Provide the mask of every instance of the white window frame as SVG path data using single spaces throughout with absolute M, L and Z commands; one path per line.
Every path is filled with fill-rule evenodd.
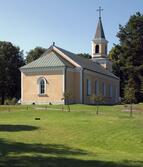
M 38 80 L 38 95 L 42 95 L 40 96 L 45 95 L 46 95 L 47 87 L 47 81 L 44 77 L 40 77 Z M 44 82 L 44 93 L 41 93 L 41 83 L 42 79 Z

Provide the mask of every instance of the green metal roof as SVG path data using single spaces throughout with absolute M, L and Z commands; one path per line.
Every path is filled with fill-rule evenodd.
M 23 69 L 34 68 L 53 67 L 64 67 L 65 65 L 64 63 L 59 57 L 56 53 L 52 52 L 51 52 L 49 53 L 48 53 L 44 55 L 32 62 L 20 68 L 21 70 Z
M 43 69 L 47 69 L 57 67 L 65 67 L 65 66 L 73 68 L 75 67 L 69 62 L 57 53 L 56 52 L 54 49 L 55 48 L 62 52 L 64 54 L 78 64 L 83 68 L 89 70 L 96 72 L 103 75 L 109 76 L 116 79 L 120 79 L 118 77 L 114 75 L 114 74 L 103 67 L 97 63 L 91 60 L 92 59 L 87 59 L 83 57 L 77 55 L 73 53 L 56 46 L 50 46 L 45 53 L 41 55 L 41 57 L 30 63 L 20 68 L 21 72 L 22 70 L 29 71 L 39 71 Z

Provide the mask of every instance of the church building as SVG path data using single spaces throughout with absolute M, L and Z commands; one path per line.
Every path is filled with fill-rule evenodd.
M 101 95 L 106 98 L 105 103 L 108 104 L 114 104 L 119 102 L 119 78 L 112 73 L 112 62 L 108 59 L 107 52 L 107 46 L 108 42 L 105 37 L 101 19 L 100 15 L 95 35 L 92 41 L 92 59 L 87 59 L 77 55 L 71 52 L 61 48 L 55 45 L 55 43 L 47 49 L 47 51 L 34 61 L 20 68 L 21 74 L 21 104 L 33 104 L 31 103 L 39 104 L 65 104 L 66 102 L 63 98 L 63 93 L 70 93 L 71 95 L 70 100 L 69 98 L 70 103 L 93 104 L 91 97 L 93 95 Z

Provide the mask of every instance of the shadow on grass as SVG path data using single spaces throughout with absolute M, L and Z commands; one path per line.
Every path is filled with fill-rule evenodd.
M 30 144 L 11 142 L 0 139 L 0 166 L 3 167 L 141 167 L 143 164 L 143 162 L 131 162 L 125 161 L 121 163 L 110 162 L 95 160 L 85 160 L 74 158 L 68 158 L 71 156 L 82 156 L 91 154 L 83 150 L 77 149 L 76 149 L 62 145 L 52 144 L 43 145 L 41 144 Z
M 50 157 L 32 157 L 24 156 L 22 157 L 10 157 L 5 160 L 1 161 L 0 162 L 0 166 L 3 167 L 142 167 L 142 165 L 139 166 L 135 165 L 126 165 L 122 163 L 107 162 L 103 161 L 93 160 L 82 160 L 70 158 L 66 158 Z
M 0 124 L 0 131 L 11 132 L 24 131 L 28 131 L 37 130 L 38 128 L 39 127 L 27 125 L 14 125 L 4 124 Z

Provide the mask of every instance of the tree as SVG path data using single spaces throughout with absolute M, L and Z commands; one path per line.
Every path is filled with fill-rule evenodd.
M 135 81 L 132 80 L 131 79 L 125 87 L 125 102 L 129 104 L 130 104 L 130 117 L 132 117 L 133 113 L 132 104 L 136 102 L 135 93 L 136 95 L 136 88 L 134 83 L 131 83 Z
M 21 51 L 19 47 L 14 46 L 12 43 L 8 42 L 4 42 L 0 41 L 0 94 L 1 104 L 4 104 L 5 98 L 14 98 L 12 97 L 19 98 L 20 96 L 20 86 L 21 80 L 19 68 L 23 65 L 24 65 L 23 52 L 24 51 Z
M 113 62 L 113 71 L 116 75 L 120 77 L 121 89 L 121 97 L 125 97 L 125 88 L 129 81 L 130 80 L 132 80 L 131 84 L 134 83 L 134 85 L 131 85 L 133 88 L 135 84 L 136 89 L 135 98 L 137 102 L 143 101 L 143 14 L 142 16 L 139 12 L 132 16 L 131 16 L 129 20 L 125 26 L 119 26 L 119 31 L 117 35 L 119 39 L 119 44 L 114 46 L 109 55 Z
M 91 94 L 91 98 L 90 96 L 91 100 L 95 103 L 93 104 L 96 104 L 96 114 L 99 115 L 99 105 L 103 103 L 104 101 L 104 96 L 103 98 L 102 94 L 97 95 L 93 94 L 92 96 Z
M 91 59 L 91 55 L 87 53 L 80 53 L 76 55 L 79 56 L 89 59 Z
M 119 44 L 117 45 L 114 44 L 114 46 L 110 51 L 108 56 L 109 58 L 112 62 L 112 69 L 114 74 L 119 77 L 121 82 L 120 83 L 120 94 L 122 98 L 124 95 L 124 87 L 126 83 L 126 76 L 123 70 L 120 69 L 122 69 L 122 65 L 120 60 L 121 54 L 121 46 Z
M 46 49 L 41 47 L 37 47 L 33 49 L 28 52 L 26 58 L 26 63 L 29 63 L 39 58 L 46 50 Z
M 63 95 L 62 101 L 63 100 L 65 100 L 65 102 L 68 107 L 68 111 L 70 112 L 70 100 L 72 96 L 72 93 L 70 92 L 65 92 Z M 63 105 L 62 107 L 62 112 L 63 110 Z

